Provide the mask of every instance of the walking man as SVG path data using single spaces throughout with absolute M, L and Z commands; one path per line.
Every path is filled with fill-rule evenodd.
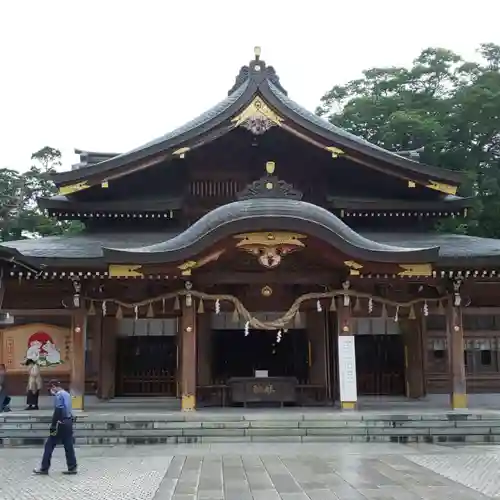
M 67 470 L 62 473 L 68 475 L 73 475 L 77 473 L 77 464 L 74 447 L 73 436 L 73 419 L 71 398 L 70 394 L 61 387 L 61 383 L 56 380 L 52 380 L 49 384 L 50 393 L 54 396 L 54 411 L 50 431 L 50 435 L 45 444 L 44 452 L 40 468 L 33 470 L 34 474 L 41 475 L 48 475 L 50 468 L 52 455 L 55 448 L 58 443 L 62 443 L 64 447 L 67 466 Z

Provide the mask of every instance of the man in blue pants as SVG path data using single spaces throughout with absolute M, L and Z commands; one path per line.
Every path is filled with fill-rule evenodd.
M 73 419 L 71 397 L 69 393 L 62 388 L 60 382 L 55 379 L 49 382 L 50 392 L 54 397 L 55 406 L 50 429 L 50 435 L 45 444 L 44 452 L 40 468 L 33 470 L 34 474 L 39 475 L 48 475 L 50 468 L 52 455 L 55 448 L 58 443 L 62 443 L 65 451 L 67 470 L 62 473 L 68 475 L 73 475 L 77 473 L 77 464 L 74 447 L 73 430 Z

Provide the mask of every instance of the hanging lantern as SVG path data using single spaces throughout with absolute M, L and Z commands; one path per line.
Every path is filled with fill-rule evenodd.
M 154 318 L 154 311 L 152 303 L 150 303 L 148 307 L 147 313 L 146 316 L 148 318 Z
M 416 317 L 415 310 L 413 305 L 411 305 L 410 308 L 408 316 L 409 319 L 412 320 L 416 319 Z
M 317 312 L 322 312 L 322 310 L 321 301 L 319 300 L 318 299 L 316 304 L 317 308 Z
M 97 315 L 96 314 L 95 305 L 94 306 L 94 301 L 91 301 L 90 306 L 88 311 L 88 315 L 93 316 Z
M 394 317 L 394 321 L 397 322 L 398 322 L 399 318 L 399 307 L 401 306 L 397 305 L 396 308 L 395 314 Z
M 119 304 L 115 315 L 116 319 L 122 319 L 123 317 L 123 313 L 122 308 Z
M 106 301 L 103 301 L 102 304 L 102 315 L 105 316 L 106 316 L 107 312 L 107 306 Z
M 220 301 L 218 298 L 215 302 L 215 312 L 216 314 L 220 314 L 221 310 Z
M 201 314 L 205 312 L 204 310 L 204 306 L 203 299 L 200 299 L 199 302 L 197 312 L 199 314 Z
M 428 301 L 424 301 L 423 312 L 424 316 L 428 316 L 429 314 L 429 308 L 427 302 Z
M 336 305 L 336 298 L 334 295 L 331 300 L 329 310 L 331 311 L 335 311 L 337 310 Z
M 372 314 L 373 310 L 373 299 L 374 298 L 370 297 L 368 303 L 368 310 L 369 314 Z
M 176 311 L 180 310 L 180 303 L 179 298 L 180 297 L 176 296 L 174 302 L 174 310 Z
M 244 331 L 245 337 L 249 335 L 250 331 L 250 322 L 248 321 L 247 320 L 244 327 Z

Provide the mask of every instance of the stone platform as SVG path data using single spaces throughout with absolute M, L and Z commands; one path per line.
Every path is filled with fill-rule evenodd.
M 77 444 L 82 445 L 221 443 L 253 443 L 376 442 L 408 443 L 412 442 L 435 443 L 500 443 L 500 411 L 493 410 L 450 411 L 429 409 L 425 410 L 361 411 L 342 412 L 331 409 L 286 409 L 247 409 L 203 410 L 190 413 L 175 411 L 155 411 L 137 412 L 132 409 L 107 411 L 97 410 L 76 413 L 75 435 Z M 51 413 L 48 409 L 35 412 L 14 412 L 0 415 L 0 447 L 41 446 L 47 436 Z

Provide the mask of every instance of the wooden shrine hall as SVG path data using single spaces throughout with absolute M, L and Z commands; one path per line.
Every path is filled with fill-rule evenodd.
M 468 393 L 500 393 L 500 241 L 434 231 L 438 219 L 465 216 L 472 199 L 458 197 L 462 174 L 422 164 L 403 152 L 389 152 L 325 121 L 291 100 L 273 67 L 266 65 L 256 47 L 254 59 L 241 69 L 225 99 L 187 124 L 129 152 L 120 155 L 77 150 L 81 161 L 71 170 L 52 175 L 60 194 L 39 201 L 39 206 L 58 219 L 83 221 L 85 231 L 75 234 L 7 242 L 0 246 L 2 324 L 0 334 L 0 359 L 8 369 L 12 393 L 24 394 L 27 375 L 23 363 L 28 357 L 39 362 L 45 380 L 56 376 L 69 385 L 77 408 L 83 408 L 85 394 L 105 399 L 140 396 L 179 398 L 183 411 L 210 405 L 336 405 L 353 410 L 360 395 L 397 395 L 413 399 L 432 394 L 449 394 L 452 408 L 466 408 Z

